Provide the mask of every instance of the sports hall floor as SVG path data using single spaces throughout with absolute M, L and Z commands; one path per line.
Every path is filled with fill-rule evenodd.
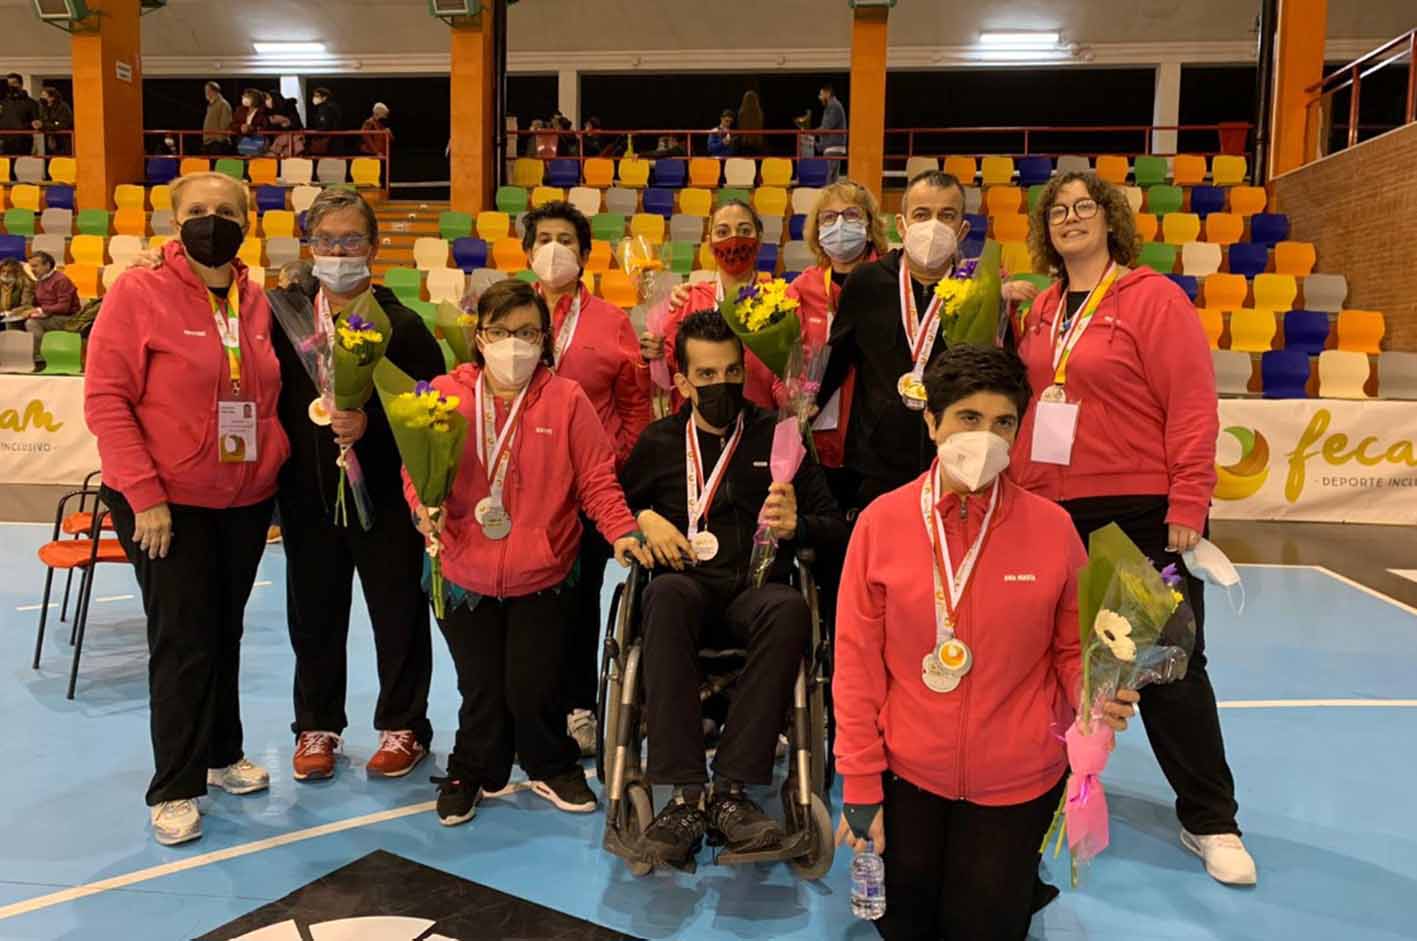
M 252 937 L 271 941 L 408 938 L 874 938 L 874 930 L 850 919 L 846 854 L 820 884 L 798 883 L 785 867 L 729 869 L 702 864 L 697 875 L 661 874 L 638 880 L 599 848 L 602 816 L 566 816 L 527 794 L 486 802 L 472 824 L 444 830 L 431 811 L 433 761 L 401 781 L 366 780 L 362 765 L 372 750 L 373 658 L 367 621 L 357 613 L 351 641 L 348 756 L 333 782 L 297 785 L 289 775 L 291 655 L 284 631 L 282 549 L 268 551 L 248 614 L 242 687 L 248 755 L 273 770 L 270 792 L 241 798 L 218 794 L 206 808 L 204 839 L 180 848 L 161 848 L 150 839 L 142 796 L 149 771 L 142 616 L 130 572 L 111 566 L 99 576 L 76 702 L 66 701 L 67 629 L 50 630 L 40 671 L 29 669 L 43 575 L 34 554 L 48 530 L 34 525 L 0 523 L 0 714 L 4 721 L 8 772 L 0 777 L 0 939 L 167 939 Z M 1246 837 L 1262 871 L 1258 889 L 1235 890 L 1216 885 L 1178 844 L 1169 793 L 1138 728 L 1122 737 L 1106 777 L 1113 815 L 1113 846 L 1084 879 L 1034 921 L 1031 937 L 1042 939 L 1265 939 L 1342 941 L 1417 938 L 1417 818 L 1411 794 L 1417 770 L 1417 582 L 1387 570 L 1417 567 L 1417 531 L 1392 527 L 1216 524 L 1216 539 L 1241 563 L 1249 597 L 1239 618 L 1217 592 L 1210 594 L 1209 646 Z M 437 763 L 444 757 L 456 708 L 452 673 L 438 638 L 432 705 Z M 378 914 L 420 918 L 386 934 L 372 921 L 323 924 L 337 918 Z M 356 866 L 251 919 L 230 924 L 352 863 Z M 1052 863 L 1053 880 L 1061 883 L 1066 867 Z

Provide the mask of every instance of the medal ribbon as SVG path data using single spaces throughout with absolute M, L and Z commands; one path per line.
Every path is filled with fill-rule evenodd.
M 934 296 L 923 318 L 919 319 L 915 305 L 911 280 L 908 267 L 902 258 L 900 274 L 900 291 L 902 324 L 910 346 L 913 363 L 912 373 L 918 380 L 923 375 L 938 334 L 939 312 L 944 299 Z
M 688 535 L 691 540 L 697 533 L 699 521 L 706 518 L 720 484 L 745 428 L 743 418 L 740 412 L 733 435 L 727 441 L 711 473 L 705 479 L 700 452 L 696 424 L 691 414 L 686 424 L 686 483 L 688 522 Z M 700 479 L 704 481 L 702 496 L 699 485 Z
M 530 384 L 524 386 L 515 399 L 501 433 L 497 435 L 494 397 L 485 394 L 486 379 L 479 377 L 475 394 L 476 444 L 478 457 L 484 467 L 489 483 L 489 497 L 494 505 L 505 509 L 502 498 L 506 473 L 509 465 L 511 446 Z
M 827 322 L 827 331 L 829 338 L 836 311 L 835 308 L 833 292 L 832 268 L 829 264 L 823 271 L 823 281 Z
M 1063 314 L 1067 300 L 1066 291 L 1060 292 L 1060 304 L 1055 316 L 1052 330 L 1053 352 L 1052 362 L 1055 370 L 1054 385 L 1065 386 L 1067 366 L 1073 351 L 1090 324 L 1102 300 L 1118 276 L 1117 265 L 1112 263 L 1099 282 L 1089 294 L 1066 335 L 1060 337 Z
M 997 505 L 1000 485 L 997 479 L 993 485 L 989 504 L 978 535 L 963 557 L 957 574 L 954 569 L 934 495 L 936 474 L 942 473 L 936 461 L 922 486 L 921 499 L 922 518 L 931 544 L 936 632 L 935 649 L 954 637 L 959 602 L 970 581 Z
M 553 354 L 555 366 L 559 367 L 565 353 L 570 349 L 581 313 L 583 287 L 578 284 L 576 294 L 571 302 L 570 309 L 559 330 L 554 341 Z
M 208 290 L 207 294 L 215 324 L 216 331 L 226 355 L 233 395 L 240 396 L 242 358 L 240 340 L 240 315 L 239 287 L 234 277 L 227 291 L 226 311 L 224 316 L 214 296 Z
M 326 337 L 326 344 L 323 350 L 324 355 L 320 357 L 317 366 L 319 381 L 319 391 L 322 397 L 332 397 L 333 349 L 338 340 L 328 299 L 322 289 L 317 295 L 315 304 L 317 333 Z

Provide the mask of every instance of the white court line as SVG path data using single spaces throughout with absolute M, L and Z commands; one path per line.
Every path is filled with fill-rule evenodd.
M 136 597 L 133 593 L 119 595 L 91 598 L 92 603 L 109 603 L 132 600 Z M 16 607 L 16 612 L 28 612 L 39 611 L 43 605 L 37 604 L 21 605 Z M 272 581 L 258 581 L 253 584 L 253 588 L 271 587 Z M 53 609 L 58 608 L 60 604 L 51 602 L 48 608 Z
M 1410 581 L 1417 582 L 1417 569 L 1388 569 L 1388 572 Z
M 1417 708 L 1417 699 L 1395 699 L 1391 700 L 1371 699 L 1310 699 L 1306 700 L 1256 700 L 1222 701 L 1217 704 L 1220 709 L 1261 709 L 1326 708 Z
M 1413 616 L 1417 616 L 1417 608 L 1400 601 L 1390 596 L 1321 565 L 1282 563 L 1236 563 L 1237 568 L 1290 569 L 1306 569 L 1318 572 L 1370 596 L 1387 603 Z

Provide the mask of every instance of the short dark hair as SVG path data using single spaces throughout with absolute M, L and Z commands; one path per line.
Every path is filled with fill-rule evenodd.
M 727 199 L 715 208 L 710 218 L 710 223 L 721 212 L 727 209 L 736 207 L 745 210 L 754 224 L 757 234 L 761 237 L 764 231 L 764 226 L 761 216 L 751 204 L 741 199 Z
M 333 93 L 327 87 L 316 87 L 312 93 L 312 97 L 318 95 L 330 99 L 334 97 Z
M 364 198 L 356 192 L 335 188 L 330 188 L 321 191 L 306 211 L 304 227 L 305 236 L 307 240 L 327 214 L 352 208 L 359 210 L 364 222 L 371 245 L 378 245 L 379 231 L 377 215 L 374 210 Z
M 540 361 L 549 368 L 555 365 L 551 314 L 544 300 L 531 284 L 515 279 L 507 279 L 491 285 L 482 294 L 478 302 L 478 330 L 482 330 L 496 323 L 518 308 L 530 306 L 536 308 L 539 314 L 543 336 L 543 353 Z M 478 366 L 485 365 L 481 352 L 474 344 L 473 355 Z
M 1008 397 L 1016 406 L 1020 420 L 1024 415 L 1031 397 L 1031 390 L 1025 365 L 1015 353 L 994 347 L 963 344 L 948 348 L 927 370 L 923 378 L 927 393 L 928 410 L 937 420 L 955 402 L 981 392 L 995 393 Z
M 23 85 L 24 78 L 21 74 L 12 72 L 6 76 L 7 82 L 11 80 L 17 80 Z
M 958 190 L 963 202 L 966 198 L 965 187 L 961 181 L 953 175 L 939 170 L 926 170 L 910 178 L 901 197 L 902 214 L 908 202 L 909 195 L 914 188 L 921 185 L 943 189 L 954 188 Z
M 547 220 L 561 220 L 571 223 L 576 232 L 579 250 L 578 254 L 583 254 L 591 249 L 592 232 L 590 223 L 585 215 L 567 201 L 552 201 L 535 208 L 527 213 L 523 221 L 524 228 L 523 247 L 529 254 L 534 244 L 539 224 Z
M 31 253 L 31 258 L 37 258 L 43 260 L 51 269 L 56 267 L 56 263 L 54 258 L 49 252 L 42 250 L 38 250 Z
M 691 313 L 682 320 L 676 334 L 675 347 L 679 371 L 687 376 L 688 365 L 687 360 L 688 340 L 695 340 L 714 343 L 733 342 L 738 348 L 741 355 L 743 349 L 741 341 L 716 308 L 706 308 Z
M 834 88 L 831 82 L 825 82 L 820 85 L 820 90 L 826 92 L 830 95 L 834 95 Z
M 724 109 L 721 113 L 720 118 L 736 118 L 736 113 L 731 109 Z
M 585 122 L 585 127 L 599 130 L 602 126 L 600 118 L 596 116 L 590 116 Z

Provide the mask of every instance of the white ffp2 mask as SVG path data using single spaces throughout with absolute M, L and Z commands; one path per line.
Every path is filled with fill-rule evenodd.
M 487 368 L 495 379 L 504 386 L 520 388 L 530 380 L 539 362 L 543 352 L 541 347 L 514 337 L 486 344 L 481 350 Z
M 558 242 L 548 242 L 537 247 L 533 254 L 531 268 L 545 287 L 552 290 L 559 290 L 571 283 L 579 276 L 580 269 L 579 260 L 576 255 L 569 247 Z
M 937 446 L 937 453 L 942 471 L 971 492 L 975 492 L 988 485 L 1010 464 L 1010 444 L 998 435 L 988 431 L 971 431 L 953 434 Z
M 1200 538 L 1196 546 L 1182 553 L 1182 559 L 1187 569 L 1195 576 L 1206 582 L 1225 589 L 1233 610 L 1238 614 L 1243 612 L 1245 600 L 1244 586 L 1236 567 L 1216 545 L 1204 538 Z M 1232 590 L 1238 588 L 1239 600 L 1237 605 Z
M 959 246 L 955 230 L 937 219 L 927 219 L 910 224 L 905 233 L 904 248 L 909 258 L 925 270 L 933 272 L 941 270 L 957 254 Z

